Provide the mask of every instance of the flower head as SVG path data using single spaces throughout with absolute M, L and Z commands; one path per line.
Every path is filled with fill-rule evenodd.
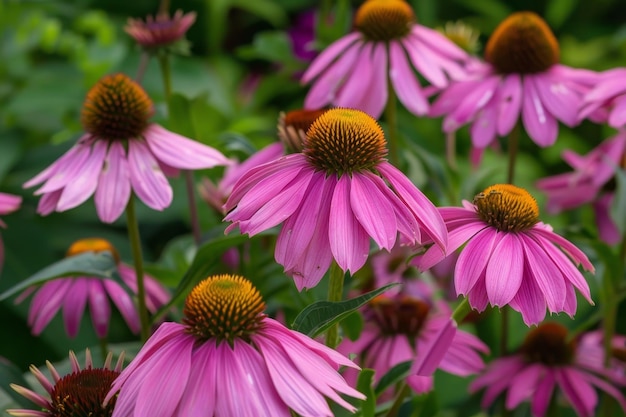
M 14 384 L 10 385 L 15 391 L 37 405 L 38 410 L 22 409 L 12 409 L 6 410 L 8 414 L 20 417 L 74 417 L 78 416 L 111 417 L 115 404 L 115 399 L 103 406 L 103 401 L 113 382 L 121 372 L 124 355 L 120 355 L 115 367 L 111 368 L 113 354 L 109 353 L 102 368 L 94 368 L 90 352 L 87 348 L 85 366 L 82 370 L 74 352 L 69 353 L 72 372 L 64 376 L 60 376 L 58 372 L 50 362 L 46 362 L 48 369 L 52 376 L 52 382 L 35 366 L 31 365 L 30 370 L 48 395 L 42 395 L 25 387 Z
M 587 300 L 591 302 L 589 286 L 575 265 L 581 264 L 585 270 L 594 271 L 593 266 L 583 252 L 570 242 L 552 231 L 551 227 L 539 221 L 539 210 L 535 199 L 524 189 L 508 184 L 498 184 L 487 188 L 476 196 L 473 203 L 463 201 L 463 207 L 442 207 L 440 211 L 448 227 L 450 244 L 449 251 L 454 251 L 467 242 L 460 254 L 455 267 L 455 287 L 457 293 L 467 296 L 472 307 L 482 312 L 488 304 L 501 307 L 508 304 L 521 313 L 526 325 L 536 324 L 544 319 L 546 306 L 551 313 L 564 311 L 571 316 L 575 313 L 577 304 L 574 288 L 578 289 Z M 445 257 L 437 246 L 432 246 L 415 262 L 422 271 L 428 269 Z
M 506 395 L 505 405 L 508 410 L 513 410 L 526 400 L 531 401 L 531 412 L 534 417 L 545 417 L 549 405 L 558 388 L 580 417 L 592 417 L 598 401 L 596 387 L 614 397 L 625 410 L 626 401 L 617 387 L 626 385 L 625 370 L 624 364 L 612 359 L 609 369 L 604 366 L 604 352 L 602 342 L 602 335 L 597 332 L 587 333 L 574 340 L 568 341 L 567 329 L 562 325 L 552 322 L 545 322 L 529 332 L 522 346 L 516 354 L 497 359 L 490 364 L 484 374 L 475 379 L 470 386 L 470 391 L 476 391 L 485 388 L 482 404 L 483 408 L 488 408 L 501 393 Z M 613 341 L 624 346 L 626 338 L 617 335 Z
M 60 309 L 63 313 L 63 318 L 67 334 L 71 337 L 76 337 L 85 308 L 88 304 L 94 329 L 99 339 L 107 336 L 111 313 L 110 300 L 115 305 L 133 333 L 139 333 L 140 325 L 138 313 L 132 297 L 125 288 L 132 290 L 134 296 L 137 292 L 137 279 L 133 268 L 119 260 L 118 252 L 108 241 L 98 238 L 89 238 L 76 241 L 67 251 L 67 257 L 75 256 L 86 252 L 110 252 L 117 262 L 117 272 L 123 283 L 119 283 L 111 278 L 106 278 L 83 276 L 57 278 L 46 282 L 39 287 L 31 287 L 26 290 L 15 300 L 19 303 L 34 292 L 28 316 L 28 323 L 34 336 L 40 334 Z M 156 279 L 146 274 L 144 278 L 146 291 L 146 304 L 149 311 L 154 312 L 169 300 L 169 294 Z
M 337 372 L 339 365 L 357 368 L 355 364 L 331 349 L 299 333 L 288 329 L 263 313 L 265 305 L 259 293 L 248 280 L 239 276 L 221 275 L 207 278 L 196 286 L 188 296 L 185 303 L 183 324 L 163 323 L 142 348 L 137 356 L 115 381 L 106 399 L 118 398 L 114 417 L 129 417 L 137 415 L 172 417 L 195 415 L 226 417 L 237 415 L 254 416 L 292 416 L 290 409 L 302 416 L 332 416 L 326 397 L 351 411 L 356 410 L 338 394 L 364 399 L 363 395 L 351 388 Z
M 170 17 L 169 13 L 161 13 L 155 16 L 157 17 L 149 16 L 144 20 L 129 18 L 127 24 L 124 29 L 138 44 L 147 49 L 152 49 L 171 45 L 183 39 L 188 29 L 195 21 L 196 17 L 196 13 L 192 12 L 184 14 L 181 10 L 177 10 L 174 16 Z
M 440 33 L 418 24 L 411 6 L 405 0 L 367 0 L 358 9 L 354 18 L 355 31 L 334 42 L 316 58 L 302 77 L 302 82 L 313 84 L 305 100 L 305 108 L 321 108 L 328 104 L 336 106 L 358 108 L 378 119 L 388 100 L 388 78 L 399 99 L 410 112 L 417 115 L 425 115 L 429 109 L 427 97 L 416 75 L 415 70 L 439 89 L 448 85 L 449 79 L 463 75 L 462 64 L 468 59 L 468 55 Z
M 485 62 L 475 62 L 468 71 L 465 78 L 448 86 L 433 104 L 430 114 L 434 116 L 445 116 L 443 130 L 447 133 L 455 131 L 465 124 L 471 124 L 470 132 L 473 146 L 482 150 L 493 142 L 497 136 L 507 136 L 521 118 L 526 132 L 537 145 L 544 147 L 554 144 L 558 133 L 558 120 L 571 127 L 578 123 L 578 110 L 584 95 L 596 82 L 597 74 L 591 71 L 575 69 L 559 64 L 559 45 L 554 35 L 544 20 L 533 12 L 518 12 L 512 14 L 499 25 L 490 38 L 485 49 Z
M 42 195 L 37 208 L 38 214 L 47 215 L 54 211 L 62 212 L 80 205 L 95 193 L 95 204 L 99 219 L 108 223 L 115 221 L 124 210 L 133 191 L 148 207 L 161 211 L 171 204 L 173 193 L 165 175 L 176 175 L 179 169 L 200 169 L 229 164 L 228 160 L 216 150 L 169 131 L 148 121 L 153 112 L 153 104 L 142 88 L 123 73 L 103 77 L 88 93 L 81 114 L 81 120 L 86 132 L 70 150 L 42 172 L 23 185 L 29 187 L 44 183 L 34 194 Z
M 626 126 L 626 83 L 623 81 L 626 76 L 626 68 L 616 68 L 600 74 L 598 82 L 594 86 L 585 96 L 580 108 L 579 119 L 589 118 L 598 123 L 606 123 L 610 126 L 618 129 Z
M 298 289 L 313 287 L 318 283 L 334 259 L 342 269 L 353 273 L 363 266 L 368 257 L 371 237 L 382 249 L 391 250 L 399 233 L 402 243 L 416 244 L 428 236 L 445 250 L 447 239 L 445 226 L 435 207 L 401 172 L 386 161 L 386 143 L 383 132 L 374 119 L 359 110 L 336 108 L 327 111 L 315 120 L 307 132 L 302 152 L 286 156 L 248 171 L 236 184 L 224 208 L 230 211 L 224 220 L 233 222 L 226 231 L 238 227 L 242 233 L 253 235 L 282 223 L 276 246 L 275 258 L 295 280 Z
M 0 215 L 9 214 L 17 210 L 20 206 L 22 201 L 22 197 L 10 194 L 4 193 L 0 193 Z M 0 271 L 2 267 L 4 260 L 4 248 L 1 238 L 0 240 Z M 0 219 L 0 227 L 6 227 L 5 223 Z
M 613 137 L 605 140 L 598 146 L 586 155 L 582 156 L 568 150 L 563 153 L 563 159 L 572 167 L 574 171 L 544 178 L 537 181 L 536 187 L 548 195 L 547 210 L 552 213 L 557 213 L 591 203 L 595 212 L 599 236 L 603 241 L 609 244 L 617 244 L 621 239 L 621 235 L 611 214 L 610 208 L 615 194 L 614 183 L 617 170 L 626 170 L 626 132 L 622 131 Z
M 278 136 L 289 152 L 302 152 L 304 142 L 306 139 L 306 133 L 317 118 L 323 114 L 326 110 L 322 109 L 314 110 L 299 109 L 280 113 L 277 129 Z

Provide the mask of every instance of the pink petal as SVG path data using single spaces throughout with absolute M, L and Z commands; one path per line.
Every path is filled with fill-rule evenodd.
M 546 413 L 552 398 L 555 385 L 555 376 L 554 371 L 550 369 L 546 369 L 546 373 L 544 377 L 538 385 L 534 395 L 532 399 L 531 410 L 534 416 L 543 417 Z
M 468 59 L 468 54 L 442 34 L 440 32 L 419 24 L 414 24 L 411 29 L 412 34 L 416 36 L 431 49 L 448 57 L 455 60 L 464 61 Z
M 594 415 L 594 410 L 597 403 L 597 395 L 594 389 L 586 380 L 581 372 L 575 369 L 567 367 L 555 369 L 556 380 L 559 386 L 580 417 L 590 417 Z
M 394 245 L 396 240 L 397 230 L 396 219 L 394 214 L 393 207 L 385 196 L 380 193 L 373 177 L 356 173 L 352 177 L 350 192 L 350 204 L 355 217 L 368 234 L 378 245 L 382 249 L 390 250 Z
M 82 141 L 88 139 L 90 135 L 84 135 L 79 139 L 78 143 L 71 147 L 70 149 L 54 162 L 40 173 L 22 185 L 26 189 L 50 179 L 55 176 L 58 171 L 67 171 L 67 166 L 80 165 L 80 161 L 84 160 L 88 154 L 87 152 L 91 146 L 82 144 Z M 63 184 L 65 183 L 61 182 L 59 183 Z M 63 186 L 60 185 L 58 188 Z
M 475 118 L 476 114 L 487 105 L 494 96 L 498 88 L 500 81 L 500 76 L 490 76 L 478 83 L 473 83 L 473 88 L 464 96 L 457 98 L 457 104 L 449 116 L 457 125 L 462 125 Z
M 453 340 L 457 330 L 456 323 L 451 319 L 442 319 L 438 325 L 437 333 L 430 337 L 428 341 L 420 345 L 420 350 L 411 368 L 411 374 L 416 374 L 422 376 L 431 376 L 436 370 L 450 346 Z
M 387 88 L 383 85 L 373 85 L 374 80 L 373 77 L 375 69 L 373 62 L 373 43 L 366 43 L 360 51 L 355 66 L 359 70 L 358 76 L 353 73 L 348 76 L 344 84 L 338 92 L 337 96 L 333 103 L 339 107 L 345 107 L 354 108 L 366 111 L 364 107 L 365 98 L 369 88 Z M 379 117 L 376 115 L 372 115 L 374 118 Z
M 389 46 L 390 50 L 390 62 L 389 77 L 393 87 L 399 99 L 406 108 L 412 113 L 419 116 L 427 114 L 429 109 L 429 104 L 422 90 L 418 80 L 412 69 L 409 65 L 404 50 L 397 41 L 391 41 Z
M 104 283 L 99 280 L 91 280 L 89 283 L 89 308 L 93 326 L 95 331 L 99 338 L 103 338 L 107 335 L 111 313 L 111 309 L 105 288 Z
M 364 88 L 365 93 L 361 105 L 361 109 L 376 119 L 382 114 L 388 100 L 388 85 L 387 62 L 387 47 L 384 43 L 373 47 L 373 56 L 371 57 L 372 69 L 371 79 L 368 88 Z
M 501 307 L 509 303 L 516 295 L 520 287 L 524 274 L 524 252 L 522 243 L 517 235 L 513 233 L 501 232 L 499 242 L 496 243 L 486 269 L 486 278 L 485 283 L 488 296 L 492 305 Z
M 511 383 L 508 390 L 506 400 L 506 408 L 509 410 L 515 409 L 523 401 L 529 398 L 532 398 L 538 383 L 543 373 L 544 369 L 543 365 L 535 364 L 529 364 L 516 375 L 511 375 Z
M 433 85 L 438 88 L 443 88 L 447 86 L 448 81 L 446 76 L 437 62 L 438 58 L 434 53 L 419 42 L 415 42 L 414 38 L 408 36 L 402 43 L 413 65 L 421 75 L 429 81 Z
M 98 181 L 99 183 L 95 195 L 95 203 L 99 218 L 106 223 L 111 223 L 117 219 L 125 209 L 130 197 L 131 189 L 128 163 L 123 145 L 119 141 L 114 141 L 110 146 Z
M 495 140 L 496 136 L 496 126 L 498 118 L 497 109 L 500 100 L 496 92 L 496 96 L 478 112 L 472 124 L 470 131 L 473 146 L 480 148 L 485 148 Z
M 548 308 L 551 312 L 559 312 L 563 310 L 566 296 L 566 285 L 562 275 L 557 267 L 550 259 L 549 255 L 543 251 L 539 245 L 532 239 L 522 237 L 524 244 L 524 249 L 527 260 L 525 268 L 529 274 L 528 278 L 535 280 L 545 297 Z
M 47 194 L 44 194 L 39 201 L 37 208 L 37 213 L 43 216 L 45 216 L 55 211 L 58 202 L 61 196 L 62 190 L 58 190 Z
M 135 303 L 128 293 L 116 282 L 111 280 L 102 280 L 102 284 L 111 299 L 117 308 L 132 332 L 136 334 L 140 332 L 140 321 L 138 311 Z
M 75 337 L 78 331 L 81 319 L 84 312 L 88 297 L 88 293 L 89 285 L 87 281 L 90 278 L 77 278 L 72 280 L 72 285 L 67 292 L 63 302 L 63 315 L 66 332 L 71 338 Z
M 327 47 L 309 66 L 302 77 L 302 83 L 308 83 L 329 67 L 336 58 L 345 55 L 351 45 L 361 38 L 360 32 L 353 32 L 341 38 Z
M 543 320 L 546 313 L 546 304 L 545 297 L 538 286 L 535 280 L 531 279 L 523 279 L 519 289 L 515 297 L 511 300 L 510 305 L 513 309 L 521 313 L 524 323 L 529 326 L 537 324 Z
M 193 351 L 193 366 L 191 366 L 188 380 L 192 382 L 187 385 L 181 397 L 176 411 L 172 416 L 213 416 L 216 402 L 216 393 L 221 384 L 217 380 L 217 375 L 215 371 L 216 365 L 216 359 L 215 344 L 209 341 Z
M 533 78 L 537 93 L 548 112 L 549 112 L 557 119 L 571 127 L 575 126 L 578 122 L 578 110 L 582 100 L 580 94 L 572 90 L 563 82 L 561 78 L 551 77 L 550 74 L 538 74 L 536 75 L 525 75 L 526 79 Z
M 153 209 L 161 211 L 170 205 L 173 197 L 173 192 L 166 178 L 160 169 L 158 164 L 146 145 L 142 141 L 136 140 L 130 140 L 128 144 L 129 148 L 128 153 L 130 180 L 133 190 L 142 201 L 148 206 Z
M 50 178 L 48 178 L 44 185 L 35 191 L 35 195 L 46 194 L 61 189 L 81 175 L 82 169 L 85 164 L 89 159 L 91 152 L 91 145 L 85 145 L 77 144 L 62 157 L 62 165 L 60 160 L 49 168 L 55 167 L 50 172 Z M 29 186 L 35 183 L 35 180 L 40 178 L 36 177 L 25 184 Z M 43 175 L 46 171 L 39 175 L 45 177 Z
M 553 145 L 556 140 L 558 132 L 558 125 L 556 119 L 550 114 L 546 110 L 532 78 L 526 77 L 523 80 L 523 93 L 522 118 L 525 129 L 533 141 L 539 146 L 544 147 Z
M 29 312 L 28 322 L 31 327 L 31 332 L 35 335 L 39 335 L 51 320 L 61 307 L 67 291 L 71 286 L 71 279 L 65 278 L 60 278 L 45 283 L 39 291 L 35 295 L 31 303 L 31 308 Z
M 497 133 L 501 136 L 505 136 L 509 134 L 519 119 L 522 101 L 522 84 L 519 74 L 507 74 L 503 79 L 499 89 L 499 104 L 497 120 Z
M 466 295 L 472 290 L 487 267 L 490 258 L 492 257 L 493 249 L 499 237 L 497 232 L 490 228 L 485 228 L 469 240 L 465 248 L 462 250 L 456 263 L 454 276 L 456 293 Z

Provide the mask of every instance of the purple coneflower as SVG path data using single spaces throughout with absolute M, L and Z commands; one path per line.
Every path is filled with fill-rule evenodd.
M 582 156 L 568 150 L 563 153 L 563 158 L 575 171 L 544 178 L 535 183 L 538 188 L 548 195 L 547 210 L 552 213 L 557 213 L 587 204 L 592 203 L 598 228 L 599 237 L 608 244 L 617 244 L 622 238 L 616 224 L 611 215 L 611 206 L 616 192 L 611 184 L 615 181 L 616 171 L 626 169 L 626 131 L 621 131 L 615 136 L 605 140 L 598 146 L 586 155 Z
M 34 194 L 42 196 L 38 205 L 38 214 L 47 215 L 54 211 L 65 211 L 80 205 L 95 193 L 95 203 L 99 218 L 108 223 L 115 221 L 124 210 L 133 191 L 148 207 L 161 211 L 170 205 L 173 197 L 172 189 L 165 175 L 176 175 L 179 169 L 200 169 L 223 165 L 229 162 L 219 151 L 169 131 L 147 120 L 154 114 L 152 102 L 140 85 L 123 74 L 104 76 L 88 93 L 82 111 L 81 120 L 86 132 L 69 151 L 42 172 L 23 185 L 29 187 L 44 183 Z
M 326 398 L 351 411 L 356 409 L 338 394 L 343 394 L 363 400 L 363 395 L 349 386 L 337 371 L 339 366 L 357 367 L 354 363 L 335 351 L 297 332 L 288 329 L 263 313 L 265 305 L 257 289 L 248 280 L 239 276 L 221 275 L 207 278 L 198 284 L 188 296 L 185 303 L 183 323 L 163 323 L 146 343 L 135 358 L 116 380 L 106 400 L 117 399 L 114 417 L 150 416 L 155 417 L 171 417 L 200 415 L 209 417 L 254 416 L 292 416 L 291 410 L 301 416 L 333 416 Z
M 18 417 L 48 417 L 87 416 L 110 417 L 115 406 L 115 399 L 103 406 L 104 399 L 116 377 L 121 373 L 124 355 L 120 355 L 115 367 L 111 369 L 112 361 L 112 353 L 108 354 L 104 364 L 101 368 L 94 368 L 90 352 L 87 348 L 85 366 L 82 370 L 74 352 L 70 351 L 69 355 L 72 372 L 62 377 L 50 362 L 45 362 L 52 377 L 52 382 L 35 366 L 31 365 L 30 370 L 48 395 L 43 395 L 25 387 L 14 384 L 10 385 L 15 391 L 35 404 L 38 409 L 9 409 L 5 411 L 9 414 Z
M 526 132 L 537 145 L 544 147 L 554 144 L 558 133 L 558 120 L 571 127 L 578 123 L 578 110 L 584 95 L 596 82 L 597 74 L 591 71 L 576 69 L 559 64 L 559 46 L 556 38 L 544 20 L 533 12 L 518 12 L 512 14 L 499 25 L 490 38 L 485 49 L 485 62 L 475 62 L 470 66 L 465 78 L 448 86 L 433 104 L 430 116 L 444 116 L 443 130 L 447 133 L 455 131 L 465 124 L 472 124 L 470 132 L 474 148 L 484 149 L 497 138 L 508 135 L 521 117 Z
M 575 287 L 592 304 L 589 287 L 576 265 L 581 264 L 585 270 L 594 272 L 594 268 L 584 253 L 569 241 L 555 233 L 550 226 L 539 221 L 539 210 L 536 200 L 524 189 L 508 184 L 497 184 L 489 187 L 475 197 L 473 203 L 463 201 L 463 207 L 444 207 L 439 209 L 449 230 L 449 252 L 454 251 L 467 242 L 460 254 L 455 267 L 455 287 L 457 293 L 468 297 L 470 306 L 482 312 L 488 304 L 501 307 L 508 304 L 515 310 L 520 312 L 526 325 L 538 324 L 545 316 L 546 306 L 551 313 L 565 312 L 571 316 L 575 313 L 577 305 Z M 445 257 L 438 246 L 432 245 L 416 263 L 421 270 L 427 270 Z
M 10 194 L 4 193 L 0 193 L 0 215 L 9 214 L 17 210 L 20 206 L 22 201 L 22 197 Z M 1 271 L 4 261 L 4 246 L 1 238 L 0 240 L 0 269 Z M 0 219 L 0 227 L 6 227 L 5 223 Z
M 88 303 L 94 330 L 99 338 L 105 338 L 108 332 L 111 313 L 110 301 L 114 303 L 132 332 L 139 333 L 140 322 L 136 306 L 131 296 L 123 286 L 113 279 L 96 277 L 77 276 L 58 278 L 46 282 L 40 287 L 31 287 L 25 291 L 16 299 L 17 304 L 34 292 L 28 316 L 28 323 L 34 335 L 39 335 L 49 323 L 59 310 L 62 310 L 66 333 L 71 337 L 76 337 L 85 309 Z M 129 288 L 135 295 L 137 291 L 137 281 L 134 269 L 120 261 L 117 251 L 108 241 L 98 238 L 79 239 L 67 251 L 67 257 L 75 256 L 86 252 L 111 252 L 117 263 L 117 271 L 125 286 Z M 169 300 L 169 294 L 156 279 L 146 274 L 144 278 L 146 293 L 146 305 L 149 312 L 154 312 Z
M 184 14 L 181 10 L 177 10 L 174 16 L 170 17 L 169 13 L 159 13 L 156 17 L 148 16 L 145 21 L 129 18 L 127 24 L 124 29 L 138 44 L 147 49 L 151 49 L 170 45 L 184 38 L 185 35 L 190 26 L 195 22 L 196 17 L 196 13 L 192 12 Z
M 294 277 L 298 289 L 313 287 L 320 281 L 334 259 L 342 270 L 354 273 L 364 265 L 368 257 L 371 237 L 379 247 L 389 250 L 394 246 L 399 232 L 402 243 L 415 244 L 428 237 L 444 250 L 447 243 L 446 228 L 437 209 L 410 181 L 403 173 L 386 161 L 386 142 L 382 129 L 372 117 L 358 110 L 337 108 L 326 111 L 317 119 L 307 132 L 302 153 L 292 154 L 250 170 L 238 181 L 224 208 L 230 212 L 224 220 L 233 222 L 226 231 L 238 228 L 251 236 L 284 222 L 278 237 L 275 254 L 276 261 L 284 267 L 287 274 Z
M 580 109 L 579 119 L 590 118 L 594 121 L 600 123 L 606 123 L 610 126 L 618 129 L 626 126 L 626 68 L 617 68 L 601 73 L 597 82 L 594 86 L 585 96 Z
M 355 31 L 334 42 L 315 59 L 302 77 L 302 82 L 313 84 L 305 99 L 305 108 L 321 108 L 328 104 L 335 106 L 357 108 L 377 118 L 381 115 L 388 100 L 388 81 L 404 106 L 414 115 L 424 115 L 430 110 L 427 96 L 420 84 L 416 71 L 437 88 L 447 87 L 450 78 L 462 76 L 464 70 L 462 66 L 468 55 L 439 32 L 418 24 L 411 6 L 403 0 L 367 0 L 358 9 L 354 18 Z
M 512 411 L 527 399 L 531 402 L 531 412 L 534 417 L 544 417 L 551 402 L 558 389 L 580 417 L 592 417 L 598 402 L 597 388 L 614 397 L 625 411 L 626 402 L 617 385 L 622 387 L 626 385 L 626 367 L 624 363 L 612 358 L 608 368 L 603 365 L 605 356 L 602 344 L 602 335 L 597 332 L 587 333 L 574 340 L 567 341 L 567 328 L 557 323 L 547 322 L 529 332 L 522 346 L 516 354 L 494 360 L 488 367 L 484 374 L 475 379 L 470 386 L 470 391 L 476 391 L 485 388 L 482 404 L 482 408 L 488 408 L 501 393 L 506 395 L 505 408 Z M 619 336 L 613 339 L 624 349 L 626 338 Z

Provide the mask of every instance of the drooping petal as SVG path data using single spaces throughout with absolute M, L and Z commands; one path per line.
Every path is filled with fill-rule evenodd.
M 352 76 L 347 78 L 345 82 L 338 92 L 333 104 L 339 107 L 345 107 L 354 108 L 365 111 L 363 107 L 364 101 L 363 99 L 367 93 L 367 90 L 373 81 L 374 67 L 372 61 L 373 47 L 373 43 L 366 43 L 361 49 L 355 65 L 359 70 L 359 77 Z M 378 88 L 383 86 L 372 86 Z M 371 116 L 377 117 L 375 114 Z
M 130 179 L 131 184 L 134 191 L 141 200 L 149 207 L 156 210 L 161 211 L 170 205 L 173 197 L 173 193 L 171 187 L 156 161 L 146 145 L 142 142 L 138 140 L 130 140 L 129 145 L 128 156 Z
M 111 313 L 111 309 L 105 288 L 103 283 L 96 279 L 89 281 L 89 308 L 93 326 L 98 337 L 103 338 L 107 336 Z
M 194 382 L 187 385 L 181 396 L 179 404 L 174 416 L 213 416 L 216 400 L 216 394 L 221 382 L 217 380 L 216 365 L 216 359 L 215 344 L 209 341 L 205 343 L 197 349 L 193 351 L 193 363 L 191 367 L 188 380 Z
M 552 146 L 556 140 L 558 132 L 558 125 L 556 119 L 550 114 L 546 110 L 532 78 L 525 77 L 523 80 L 523 93 L 522 116 L 523 124 L 528 134 L 535 143 L 542 147 Z
M 580 417 L 590 417 L 594 415 L 594 410 L 597 403 L 597 395 L 594 389 L 584 377 L 580 371 L 570 367 L 564 367 L 555 369 L 555 375 L 557 383 Z
M 457 331 L 456 323 L 450 318 L 442 318 L 438 320 L 433 319 L 430 324 L 437 329 L 435 333 L 420 345 L 420 350 L 409 372 L 422 376 L 431 376 L 435 371 L 441 362 L 448 350 L 452 342 Z
M 31 332 L 35 335 L 39 335 L 51 320 L 61 307 L 66 293 L 71 286 L 71 279 L 64 278 L 60 278 L 54 281 L 50 281 L 42 286 L 42 287 L 35 295 L 31 303 L 31 308 L 29 312 L 28 322 L 31 327 Z
M 525 267 L 528 278 L 533 279 L 541 290 L 545 298 L 548 308 L 552 312 L 562 312 L 566 297 L 566 284 L 561 273 L 557 266 L 553 263 L 549 257 L 533 239 L 522 237 L 524 250 L 527 260 Z
M 140 329 L 140 321 L 138 312 L 135 303 L 129 294 L 116 282 L 112 280 L 103 280 L 102 284 L 111 299 L 117 308 L 127 324 L 133 333 L 138 333 Z
M 302 83 L 308 83 L 329 67 L 334 60 L 338 57 L 343 56 L 350 46 L 358 40 L 361 36 L 359 32 L 353 32 L 341 38 L 324 49 L 324 51 L 311 63 L 302 77 Z
M 488 296 L 492 305 L 501 307 L 509 303 L 516 295 L 521 285 L 524 275 L 524 251 L 521 243 L 517 235 L 513 233 L 498 233 L 501 237 L 494 247 L 492 254 L 487 265 L 485 281 Z
M 553 370 L 547 369 L 545 375 L 538 385 L 532 400 L 531 407 L 533 415 L 540 417 L 544 417 L 546 413 L 552 398 L 554 389 L 556 382 Z
M 506 400 L 506 408 L 509 410 L 515 409 L 523 401 L 532 397 L 535 392 L 538 383 L 543 373 L 543 366 L 538 364 L 529 364 L 516 375 L 511 375 L 511 383 L 508 390 Z
M 404 50 L 397 41 L 391 41 L 389 47 L 390 48 L 389 77 L 393 87 L 399 99 L 406 108 L 412 113 L 419 116 L 427 114 L 429 110 L 429 104 L 416 76 L 409 64 Z
M 526 75 L 526 78 L 532 77 L 538 94 L 544 106 L 554 117 L 570 127 L 575 126 L 578 122 L 578 111 L 581 101 L 581 95 L 569 88 L 567 84 L 557 77 L 553 77 L 548 74 L 538 74 L 534 75 Z
M 498 233 L 490 228 L 485 228 L 472 237 L 460 254 L 455 267 L 454 279 L 456 292 L 459 295 L 467 295 L 477 283 L 487 267 L 489 260 L 492 256 L 495 244 L 497 243 Z
M 519 119 L 522 101 L 522 84 L 519 74 L 508 74 L 503 79 L 499 89 L 499 105 L 497 119 L 497 133 L 501 136 L 505 136 L 509 134 Z
M 352 177 L 350 188 L 350 205 L 355 217 L 368 234 L 378 245 L 382 249 L 390 250 L 394 245 L 396 240 L 397 230 L 396 218 L 394 214 L 393 206 L 389 202 L 386 197 L 379 192 L 379 188 L 374 182 L 374 178 L 378 178 L 382 182 L 379 177 L 358 174 L 354 173 Z
M 363 88 L 365 93 L 361 102 L 360 109 L 375 118 L 379 118 L 383 112 L 388 100 L 387 46 L 384 44 L 374 46 L 373 53 L 371 58 L 372 68 L 371 80 L 367 88 Z
M 55 190 L 64 186 L 77 167 L 79 168 L 86 159 L 89 154 L 90 145 L 81 144 L 81 140 L 86 137 L 84 136 L 58 159 L 40 173 L 22 185 L 26 189 L 45 181 L 47 183 L 43 186 L 48 186 L 48 181 L 52 180 L 49 186 L 44 192 L 49 192 Z
M 72 286 L 69 288 L 63 301 L 63 317 L 67 334 L 72 338 L 75 337 L 78 331 L 81 319 L 84 312 L 88 297 L 89 286 L 87 280 L 90 278 L 76 278 L 72 280 Z
M 122 213 L 126 207 L 131 193 L 130 177 L 128 163 L 123 145 L 120 142 L 116 141 L 110 145 L 98 182 L 98 187 L 95 194 L 95 203 L 97 212 L 100 219 L 106 223 L 110 223 L 116 220 Z
M 529 326 L 540 323 L 545 318 L 546 310 L 546 303 L 545 298 L 542 293 L 535 280 L 531 279 L 523 279 L 519 289 L 515 297 L 511 300 L 510 305 L 513 309 L 521 313 L 524 323 Z

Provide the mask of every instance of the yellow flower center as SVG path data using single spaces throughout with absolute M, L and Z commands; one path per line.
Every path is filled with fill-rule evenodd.
M 327 111 L 315 120 L 307 132 L 303 152 L 313 166 L 330 174 L 335 173 L 339 175 L 373 169 L 377 165 L 384 160 L 387 153 L 386 142 L 383 131 L 374 118 L 359 110 L 342 108 L 336 108 Z
M 354 27 L 363 34 L 366 40 L 377 41 L 384 42 L 405 37 L 410 31 L 411 26 L 415 21 L 415 15 L 410 5 L 403 0 L 368 0 L 360 6 L 355 15 L 354 22 Z
M 501 231 L 508 232 L 518 232 L 527 230 L 533 227 L 539 220 L 539 209 L 536 200 L 525 189 L 509 184 L 498 184 L 489 187 L 482 192 L 476 195 L 473 202 L 476 206 L 478 215 L 483 221 Z
M 560 324 L 552 322 L 541 323 L 537 328 L 531 330 L 527 335 L 520 350 L 527 362 L 534 363 L 538 362 L 552 366 L 569 364 L 573 358 L 576 346 L 574 341 L 567 342 L 567 328 Z
M 141 86 L 123 74 L 114 74 L 102 78 L 88 93 L 81 112 L 81 121 L 86 131 L 96 137 L 108 140 L 125 140 L 139 137 L 147 126 L 149 118 L 153 115 L 153 103 Z
M 288 113 L 281 113 L 278 125 L 278 136 L 285 146 L 292 152 L 301 152 L 303 147 L 304 138 L 307 131 L 318 117 L 326 111 L 325 109 L 317 110 L 310 110 L 303 109 L 286 112 Z
M 81 371 L 72 373 L 63 377 L 55 384 L 51 393 L 51 405 L 50 416 L 57 417 L 107 417 L 112 415 L 117 396 L 112 397 L 110 401 L 103 407 L 102 403 L 110 389 L 113 382 L 120 372 L 107 369 L 85 369 Z
M 494 65 L 498 72 L 506 74 L 510 73 L 529 74 L 542 72 L 559 62 L 560 51 L 558 42 L 548 25 L 543 19 L 533 12 L 518 12 L 512 14 L 499 25 L 491 36 L 485 48 L 485 60 Z
M 399 299 L 387 297 L 383 295 L 375 298 L 369 304 L 375 315 L 375 321 L 383 334 L 390 335 L 404 334 L 411 340 L 417 336 L 422 328 L 427 318 L 430 308 L 428 304 L 418 299 L 406 296 Z
M 115 247 L 108 241 L 104 239 L 100 238 L 84 238 L 86 239 L 81 239 L 73 243 L 67 251 L 65 256 L 68 257 L 75 256 L 87 252 L 93 252 L 97 253 L 102 252 L 110 252 L 116 261 L 119 262 L 120 260 L 119 254 Z
M 201 340 L 215 339 L 219 342 L 225 340 L 232 344 L 235 338 L 246 338 L 259 329 L 265 316 L 263 313 L 265 306 L 260 294 L 250 281 L 240 276 L 226 275 L 218 275 L 203 280 L 192 289 L 185 302 L 183 322 L 187 325 L 188 332 L 194 335 Z

